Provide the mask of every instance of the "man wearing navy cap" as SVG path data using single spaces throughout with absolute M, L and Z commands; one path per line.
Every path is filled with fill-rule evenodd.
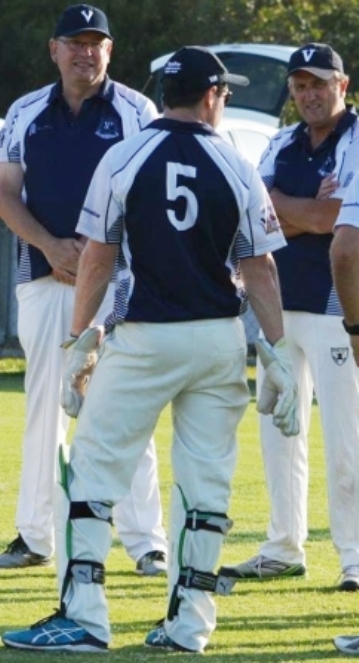
M 303 121 L 282 129 L 272 140 L 260 163 L 259 170 L 271 196 L 288 244 L 285 248 L 275 254 L 283 301 L 285 332 L 299 389 L 300 409 L 300 433 L 289 440 L 284 438 L 267 417 L 261 417 L 261 442 L 271 510 L 268 538 L 261 546 L 259 553 L 248 561 L 225 569 L 237 579 L 300 576 L 306 573 L 305 543 L 307 536 L 308 451 L 307 439 L 314 388 L 318 403 L 324 439 L 327 475 L 329 520 L 332 540 L 339 557 L 342 574 L 338 589 L 345 591 L 359 590 L 359 475 L 358 470 L 359 426 L 358 372 L 353 358 L 348 337 L 342 325 L 343 312 L 332 279 L 329 254 L 333 235 L 333 227 L 347 188 L 359 166 L 359 125 L 356 113 L 344 104 L 349 77 L 345 74 L 341 57 L 328 44 L 308 43 L 292 53 L 288 67 L 289 90 Z
M 273 420 L 287 436 L 297 432 L 296 390 L 286 352 L 275 267 L 270 252 L 283 247 L 284 239 L 264 185 L 255 169 L 212 129 L 218 124 L 230 94 L 228 84 L 246 84 L 247 79 L 230 75 L 216 56 L 201 47 L 185 47 L 171 57 L 163 72 L 164 117 L 152 122 L 142 133 L 110 149 L 99 164 L 90 186 L 76 230 L 89 239 L 80 260 L 75 309 L 71 332 L 80 339 L 70 348 L 69 371 L 75 375 L 75 384 L 67 388 L 65 396 L 76 395 L 76 380 L 86 368 L 88 357 L 80 353 L 93 330 L 87 329 L 106 289 L 117 253 L 121 262 L 113 311 L 105 323 L 107 334 L 102 353 L 92 377 L 75 434 L 69 466 L 63 466 L 62 495 L 63 510 L 57 527 L 69 535 L 57 549 L 58 572 L 61 590 L 60 612 L 32 628 L 3 634 L 3 642 L 10 647 L 38 650 L 105 651 L 111 636 L 103 587 L 106 558 L 110 544 L 109 508 L 126 493 L 133 473 L 164 407 L 172 402 L 174 431 L 172 453 L 174 481 L 169 530 L 171 557 L 168 578 L 169 599 L 166 619 L 149 633 L 144 644 L 155 649 L 183 652 L 202 652 L 216 626 L 216 611 L 211 592 L 226 594 L 232 583 L 214 573 L 223 538 L 233 524 L 227 516 L 231 480 L 236 464 L 236 429 L 249 401 L 246 373 L 246 341 L 243 325 L 238 316 L 246 304 L 246 292 L 237 290 L 233 280 L 241 275 L 266 338 L 258 345 L 267 369 L 258 408 L 273 413 Z
M 94 170 L 105 152 L 114 144 L 137 133 L 157 115 L 154 105 L 144 96 L 120 83 L 110 80 L 106 73 L 114 44 L 106 15 L 99 9 L 90 5 L 79 4 L 68 7 L 61 16 L 50 41 L 50 55 L 60 70 L 61 80 L 24 96 L 10 107 L 1 136 L 0 170 L 1 216 L 13 232 L 19 236 L 20 252 L 17 292 L 19 308 L 18 332 L 26 357 L 27 367 L 25 383 L 27 399 L 27 413 L 23 449 L 23 462 L 16 522 L 18 536 L 0 556 L 0 569 L 49 565 L 54 548 L 53 513 L 53 494 L 57 449 L 64 443 L 69 421 L 60 407 L 60 392 L 65 353 L 60 347 L 69 334 L 75 294 L 74 287 L 79 258 L 84 246 L 84 238 L 75 230 L 83 201 Z M 149 575 L 166 572 L 166 539 L 162 524 L 154 443 L 152 439 L 140 463 L 130 494 L 114 512 L 115 523 L 128 552 L 136 560 L 138 573 Z M 114 285 L 112 283 L 96 319 L 101 324 L 112 305 Z M 78 407 L 67 412 L 72 416 L 77 416 Z

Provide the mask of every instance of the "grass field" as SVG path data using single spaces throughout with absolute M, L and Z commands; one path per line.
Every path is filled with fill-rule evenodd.
M 218 597 L 218 627 L 206 652 L 206 657 L 214 663 L 326 662 L 344 658 L 332 647 L 332 637 L 341 633 L 359 632 L 358 606 L 359 594 L 334 591 L 341 571 L 332 545 L 328 529 L 325 476 L 322 443 L 317 408 L 314 404 L 310 438 L 310 467 L 309 536 L 307 547 L 308 576 L 304 578 L 238 582 L 229 597 Z M 116 539 L 108 559 L 106 588 L 114 637 L 106 661 L 138 663 L 163 661 L 166 654 L 147 650 L 142 645 L 145 636 L 155 621 L 164 615 L 166 603 L 166 580 L 158 578 L 140 578 L 133 573 L 134 564 L 125 554 Z M 258 437 L 258 426 L 253 401 L 238 431 L 240 457 L 233 488 L 233 497 L 229 514 L 235 522 L 222 550 L 221 563 L 235 563 L 246 559 L 256 553 L 259 544 L 265 537 L 268 509 Z M 18 360 L 0 360 L 0 399 L 1 445 L 0 486 L 2 522 L 0 533 L 0 547 L 5 547 L 14 536 L 14 521 L 20 466 L 21 440 L 24 418 L 23 363 Z M 51 613 L 58 606 L 54 569 L 34 569 L 0 571 L 0 631 L 26 626 Z M 156 429 L 165 523 L 168 518 L 168 501 L 171 478 L 168 449 L 171 435 L 170 412 L 165 410 Z M 33 659 L 34 654 L 7 649 L 0 646 L 0 662 L 21 663 Z M 41 663 L 64 661 L 64 654 L 41 654 Z M 103 655 L 75 654 L 76 661 L 103 661 Z M 190 656 L 181 654 L 168 654 L 178 660 L 188 661 Z M 249 369 L 249 377 L 252 388 L 254 381 L 254 369 Z

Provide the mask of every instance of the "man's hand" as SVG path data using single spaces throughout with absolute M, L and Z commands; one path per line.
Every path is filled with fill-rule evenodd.
M 61 344 L 67 353 L 66 366 L 63 375 L 60 402 L 65 411 L 68 416 L 76 418 L 77 417 L 87 390 L 87 386 L 98 359 L 97 351 L 101 342 L 103 331 L 102 327 L 93 327 L 87 329 L 75 340 L 71 340 Z
M 73 285 L 77 272 L 79 259 L 84 247 L 84 243 L 82 241 L 70 238 L 60 239 L 53 237 L 46 244 L 46 248 L 44 247 L 43 251 L 47 260 L 53 269 L 54 277 L 61 282 Z
M 322 179 L 318 192 L 317 191 L 316 199 L 321 200 L 329 198 L 334 191 L 338 188 L 339 182 L 336 176 L 332 173 Z
M 273 413 L 273 424 L 280 429 L 281 433 L 286 437 L 290 437 L 299 433 L 299 424 L 297 416 L 297 386 L 293 377 L 291 365 L 287 352 L 285 339 L 281 338 L 273 347 L 265 340 L 260 339 L 256 343 L 256 348 L 265 372 L 257 407 L 258 412 L 265 414 Z

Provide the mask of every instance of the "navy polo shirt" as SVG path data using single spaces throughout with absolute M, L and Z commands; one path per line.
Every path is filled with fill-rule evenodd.
M 245 301 L 244 293 L 235 287 L 234 277 L 240 277 L 240 264 L 242 259 L 264 254 L 283 246 L 285 242 L 267 192 L 253 165 L 246 161 L 209 126 L 199 122 L 186 122 L 163 118 L 153 122 L 140 134 L 112 147 L 101 160 L 87 195 L 77 229 L 95 241 L 119 244 L 119 264 L 116 279 L 116 293 L 113 312 L 105 322 L 107 330 L 125 320 L 135 322 L 169 322 L 234 317 L 243 312 Z
M 83 102 L 80 113 L 75 117 L 62 95 L 62 82 L 49 85 L 29 93 L 14 102 L 8 111 L 4 126 L 0 133 L 0 163 L 19 163 L 24 173 L 23 199 L 37 220 L 54 236 L 60 238 L 76 237 L 75 229 L 83 202 L 94 172 L 100 160 L 110 147 L 128 137 L 138 133 L 158 115 L 155 105 L 147 97 L 121 83 L 112 81 L 107 76 L 97 94 Z M 20 252 L 18 278 L 20 284 L 51 274 L 51 268 L 43 254 L 38 250 L 20 239 Z
M 53 235 L 60 238 L 74 237 L 80 210 L 96 166 L 107 149 L 116 142 L 123 139 L 123 134 L 121 118 L 112 105 L 113 86 L 108 79 L 97 95 L 84 101 L 79 115 L 75 117 L 62 95 L 62 87 L 60 82 L 55 85 L 50 92 L 48 104 L 30 124 L 24 138 L 24 151 L 26 167 L 24 178 L 28 208 L 39 222 Z M 31 278 L 35 279 L 50 273 L 51 269 L 44 255 L 35 247 L 29 246 L 31 269 Z
M 284 309 L 320 313 L 342 314 L 338 298 L 333 286 L 330 264 L 329 251 L 333 235 L 305 233 L 287 240 L 288 246 L 274 253 L 279 275 Z M 315 149 L 311 146 L 306 123 L 302 122 L 294 130 L 291 142 L 278 151 L 275 161 L 274 177 L 272 187 L 277 188 L 285 194 L 294 197 L 315 198 L 323 178 L 334 171 L 337 165 L 337 147 L 341 138 L 357 121 L 357 115 L 348 110 L 340 119 L 335 129 L 329 135 L 324 142 Z

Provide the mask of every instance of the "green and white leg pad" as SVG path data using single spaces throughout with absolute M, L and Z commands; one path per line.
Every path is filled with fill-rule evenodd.
M 65 457 L 64 449 L 61 447 L 59 459 L 60 480 L 55 489 L 55 524 L 58 577 L 61 607 L 67 617 L 77 622 L 101 641 L 108 642 L 110 632 L 103 586 L 105 581 L 105 570 L 104 563 L 112 542 L 111 527 L 112 506 L 97 502 L 71 501 L 72 487 L 74 480 L 70 466 Z
M 190 641 L 191 634 L 196 631 L 195 624 L 198 619 L 198 633 L 204 633 L 208 628 L 208 638 L 214 627 L 216 614 L 214 602 L 209 593 L 228 594 L 233 585 L 230 579 L 212 573 L 219 558 L 223 537 L 229 530 L 233 524 L 226 514 L 212 512 L 191 508 L 180 487 L 176 485 L 172 489 L 171 512 L 170 555 L 168 576 L 170 597 L 168 613 L 165 622 L 166 633 L 176 642 L 186 641 L 186 646 L 195 649 L 202 649 L 206 642 Z

